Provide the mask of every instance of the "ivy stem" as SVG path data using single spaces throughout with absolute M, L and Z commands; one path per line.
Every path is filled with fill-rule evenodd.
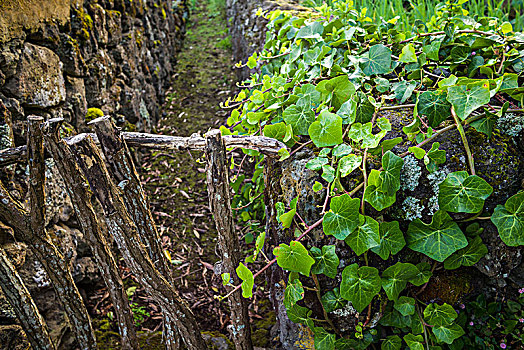
M 290 51 L 280 54 L 273 56 L 259 56 L 260 60 L 268 60 L 285 56 L 290 54 L 291 53 L 291 49 Z
M 342 336 L 339 331 L 334 325 L 330 319 L 322 302 L 322 300 L 320 292 L 320 285 L 318 279 L 316 275 L 312 273 L 311 275 L 316 287 L 316 292 L 317 298 L 322 308 L 323 314 L 326 321 L 332 328 L 338 336 L 342 337 Z
M 326 197 L 324 202 L 323 207 L 321 214 L 324 215 L 322 214 L 326 213 L 327 206 L 329 198 L 330 187 L 329 184 L 326 188 Z
M 363 325 L 363 327 L 366 327 L 369 323 L 371 319 L 372 307 L 373 298 L 370 302 L 370 304 L 368 306 L 368 310 L 366 319 Z
M 455 123 L 460 135 L 463 142 L 467 158 L 471 173 L 471 175 L 475 175 L 474 159 L 473 158 L 469 145 L 467 138 L 465 134 L 464 129 L 461 122 L 456 113 L 454 107 L 451 107 L 451 113 L 454 119 Z
M 304 143 L 291 152 L 290 155 L 291 156 L 297 152 L 301 149 L 308 145 L 312 143 L 311 139 L 310 141 L 309 141 L 305 143 Z
M 415 295 L 417 296 L 419 295 L 425 290 L 429 283 L 429 280 L 427 281 Z M 434 271 L 435 270 L 437 265 L 437 261 L 435 261 L 432 267 L 431 271 L 432 275 Z
M 251 205 L 259 198 L 263 195 L 263 192 L 262 192 L 259 194 L 254 198 L 247 204 L 243 206 L 235 208 L 232 208 L 232 210 L 236 211 L 244 209 L 250 206 Z
M 421 314 L 420 309 L 417 305 L 416 307 L 417 311 L 417 314 L 423 326 L 424 333 L 424 337 L 426 345 L 426 350 L 429 350 L 429 344 L 428 340 L 427 331 L 426 327 L 425 322 L 422 317 Z
M 323 217 L 317 221 L 313 224 L 298 237 L 297 237 L 296 241 L 300 241 L 302 239 L 310 232 L 318 226 L 323 222 Z M 270 261 L 261 269 L 253 275 L 253 280 L 265 271 L 276 262 L 277 262 L 277 258 L 274 258 L 274 259 Z M 232 290 L 222 298 L 220 299 L 223 300 L 229 298 L 230 296 L 241 288 L 241 284 L 236 286 L 235 286 L 233 290 Z
M 406 105 L 402 105 L 384 106 L 379 108 L 378 110 L 381 111 L 392 110 L 408 108 L 414 108 L 415 106 L 415 104 L 404 104 Z

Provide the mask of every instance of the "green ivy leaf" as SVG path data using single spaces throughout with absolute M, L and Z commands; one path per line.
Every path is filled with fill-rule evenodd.
M 322 274 L 322 273 L 331 278 L 335 278 L 337 274 L 337 269 L 339 265 L 339 259 L 335 251 L 335 245 L 326 245 L 322 246 L 322 250 L 316 247 L 311 248 L 310 252 L 313 257 L 316 261 L 312 268 L 311 272 L 314 274 Z
M 345 241 L 352 249 L 358 256 L 364 253 L 368 250 L 374 247 L 379 246 L 380 237 L 379 232 L 379 225 L 377 221 L 372 218 L 368 216 L 359 215 L 359 224 L 358 228 L 348 235 L 345 239 Z
M 313 186 L 313 191 L 316 193 L 323 189 L 323 185 L 320 182 L 316 181 L 315 182 Z
M 415 299 L 410 297 L 404 296 L 400 296 L 394 303 L 394 308 L 398 311 L 404 316 L 414 315 L 415 311 Z
M 424 163 L 426 167 L 429 172 L 433 172 L 437 170 L 438 169 L 438 165 L 442 164 L 446 162 L 446 151 L 444 150 L 439 150 L 440 143 L 438 142 L 434 142 L 431 148 L 424 157 Z
M 359 167 L 362 162 L 362 156 L 357 156 L 353 154 L 349 154 L 349 155 L 343 157 L 339 160 L 338 165 L 338 170 L 340 174 L 341 177 L 344 177 L 348 175 Z
M 399 223 L 396 221 L 391 222 L 384 222 L 380 223 L 379 228 L 379 236 L 380 234 L 379 246 L 371 248 L 372 251 L 380 256 L 384 260 L 388 260 L 390 253 L 393 255 L 397 254 L 404 247 L 406 243 L 402 232 L 399 227 Z
M 342 143 L 342 119 L 338 115 L 331 113 L 327 111 L 323 111 L 319 116 L 318 120 L 312 123 L 309 127 L 309 134 L 315 146 L 320 147 L 325 147 L 334 146 Z
M 402 51 L 399 56 L 399 61 L 405 63 L 416 63 L 417 61 L 417 57 L 415 51 L 415 49 L 412 43 L 409 43 L 402 48 Z
M 458 226 L 445 211 L 439 210 L 434 215 L 430 224 L 426 224 L 419 219 L 415 220 L 409 224 L 406 240 L 410 249 L 424 254 L 435 260 L 442 262 L 453 253 L 458 250 L 467 246 L 467 240 Z
M 321 22 L 316 21 L 311 24 L 300 28 L 296 35 L 296 39 L 322 39 L 322 34 L 324 30 L 324 27 Z
M 444 326 L 438 326 L 432 327 L 432 331 L 435 336 L 439 342 L 444 342 L 448 344 L 453 344 L 454 340 L 459 338 L 465 334 L 465 333 L 461 326 L 457 324 L 451 324 Z
M 408 281 L 416 276 L 419 272 L 415 265 L 408 263 L 403 263 L 399 262 L 394 265 L 387 268 L 382 274 L 382 285 L 387 295 L 390 300 L 397 300 L 400 293 L 404 290 L 406 286 Z
M 381 346 L 381 350 L 401 350 L 402 340 L 399 336 L 395 335 L 392 335 L 394 336 L 389 336 L 382 342 Z
M 364 195 L 364 200 L 373 206 L 377 211 L 381 211 L 386 208 L 394 204 L 396 200 L 396 195 L 390 196 L 387 195 L 381 191 L 374 185 L 370 185 L 366 187 Z
M 316 157 L 310 160 L 306 163 L 306 168 L 315 171 L 320 170 L 322 167 L 323 166 L 329 163 L 329 162 L 328 158 L 319 156 L 320 157 Z
M 488 253 L 488 248 L 484 245 L 480 236 L 476 236 L 473 240 L 470 241 L 467 247 L 461 249 L 454 253 L 444 261 L 444 267 L 447 269 L 455 269 L 461 266 L 471 266 L 475 264 L 484 256 Z
M 286 312 L 291 322 L 305 324 L 307 325 L 312 324 L 310 317 L 312 310 L 309 309 L 305 307 L 300 306 L 297 304 L 293 304 L 290 308 L 286 308 Z
M 343 240 L 352 232 L 356 229 L 359 224 L 359 212 L 360 202 L 359 198 L 351 199 L 348 193 L 344 195 L 333 197 L 330 203 L 330 210 L 324 215 L 323 226 L 323 230 L 326 235 L 332 235 L 338 239 Z
M 467 85 L 452 86 L 448 88 L 447 100 L 453 105 L 457 115 L 461 120 L 465 120 L 470 114 L 478 108 L 490 102 L 490 95 L 489 82 L 480 82 Z
M 482 211 L 484 204 L 484 200 L 490 196 L 494 189 L 483 179 L 475 175 L 469 176 L 466 171 L 459 171 L 448 174 L 446 178 L 439 186 L 439 192 L 438 201 L 441 209 L 451 212 L 455 212 L 476 213 Z
M 520 192 L 507 200 L 504 206 L 500 205 L 496 207 L 492 216 L 491 220 L 496 227 L 503 242 L 509 246 L 515 246 L 524 245 L 524 192 Z
M 242 281 L 241 285 L 242 291 L 242 296 L 245 298 L 251 298 L 252 296 L 252 291 L 254 284 L 254 280 L 253 273 L 242 263 L 241 262 L 237 268 L 236 267 L 236 272 L 238 276 Z
M 304 290 L 301 281 L 297 278 L 294 279 L 290 280 L 285 290 L 283 303 L 287 309 L 291 308 L 294 305 L 300 300 L 304 299 Z
M 325 331 L 324 328 L 320 327 L 314 327 L 314 346 L 316 350 L 335 350 L 335 335 Z
M 450 107 L 451 109 L 451 104 L 447 100 L 447 95 L 445 91 L 438 91 L 426 91 L 420 94 L 417 99 L 417 110 L 419 115 L 425 115 L 428 119 L 428 123 L 431 127 L 435 128 L 439 126 L 440 124 L 451 116 Z
M 278 247 L 273 250 L 273 254 L 277 257 L 277 264 L 284 269 L 290 271 L 297 272 L 301 273 L 306 276 L 309 276 L 310 271 L 311 267 L 315 262 L 313 258 L 309 256 L 308 252 L 304 246 L 300 242 L 296 241 L 291 241 L 289 246 L 283 243 Z
M 486 110 L 485 112 L 485 116 L 481 118 L 470 123 L 471 126 L 477 131 L 485 134 L 490 138 L 494 127 L 497 121 L 497 115 L 490 112 Z
M 292 105 L 284 110 L 283 115 L 283 119 L 287 124 L 291 125 L 296 135 L 308 135 L 308 130 L 310 126 L 315 120 L 315 113 L 310 109 L 306 107 L 298 105 Z
M 458 315 L 452 306 L 446 303 L 440 305 L 433 303 L 427 306 L 423 312 L 425 321 L 429 324 L 433 326 L 445 326 L 450 324 L 456 319 Z
M 321 177 L 329 183 L 333 181 L 335 177 L 335 169 L 330 165 L 323 165 L 322 168 L 323 172 Z
M 410 333 L 406 335 L 403 338 L 406 343 L 411 350 L 424 350 L 423 342 L 424 340 L 422 335 L 414 335 Z
M 319 83 L 316 88 L 322 95 L 322 99 L 325 100 L 331 95 L 331 102 L 332 106 L 334 106 L 336 110 L 340 109 L 342 104 L 349 100 L 351 96 L 355 94 L 356 90 L 354 85 L 349 80 L 348 75 L 342 75 L 329 80 L 324 80 Z
M 417 85 L 417 83 L 412 81 L 400 81 L 402 82 L 394 83 L 392 87 L 392 91 L 394 91 L 395 97 L 398 101 L 402 104 L 411 97 L 413 92 L 415 89 Z
M 409 281 L 411 283 L 416 286 L 420 286 L 428 282 L 432 275 L 430 263 L 429 265 L 427 262 L 421 262 L 416 265 L 416 266 L 419 271 L 417 275 Z
M 378 271 L 376 268 L 364 266 L 359 268 L 357 264 L 353 264 L 346 267 L 343 271 L 341 284 L 340 286 L 341 296 L 345 299 L 351 302 L 356 311 L 360 313 L 366 307 L 367 307 L 375 295 L 379 294 L 381 287 L 381 282 Z
M 361 65 L 364 74 L 369 76 L 374 75 L 389 73 L 391 70 L 391 59 L 392 51 L 388 48 L 382 44 L 378 44 L 371 47 L 370 48 L 368 53 L 363 57 Z
M 397 156 L 393 152 L 389 151 L 383 155 L 382 160 L 382 166 L 384 170 L 380 172 L 381 190 L 389 196 L 393 196 L 400 188 L 400 174 L 402 167 L 404 163 L 403 159 Z
M 322 296 L 321 300 L 324 307 L 327 313 L 329 313 L 333 311 L 341 308 L 345 306 L 347 302 L 347 301 L 340 296 L 340 291 L 338 287 L 336 287 L 331 291 L 329 291 Z
M 409 316 L 404 316 L 399 312 L 391 307 L 391 303 L 389 303 L 383 316 L 380 320 L 380 324 L 387 327 L 403 328 L 412 326 L 412 318 Z
M 352 147 L 346 144 L 340 144 L 333 148 L 333 156 L 334 156 L 338 158 L 346 156 L 352 153 Z

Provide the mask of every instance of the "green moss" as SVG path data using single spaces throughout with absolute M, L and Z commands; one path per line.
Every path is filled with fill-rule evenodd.
M 234 349 L 235 347 L 234 345 L 225 335 L 218 332 L 212 332 L 206 331 L 201 333 L 203 335 L 208 347 L 208 349 L 218 349 L 217 345 L 211 340 L 214 338 L 221 338 L 225 340 L 229 349 Z M 205 337 L 207 334 L 210 338 Z
M 85 119 L 86 122 L 89 122 L 97 118 L 104 116 L 104 114 L 102 110 L 98 108 L 89 108 L 86 114 Z
M 429 283 L 420 296 L 420 300 L 427 302 L 433 301 L 435 300 L 447 303 L 454 306 L 466 296 L 473 291 L 472 277 L 465 268 L 458 271 L 452 271 L 446 270 L 438 274 L 431 278 Z

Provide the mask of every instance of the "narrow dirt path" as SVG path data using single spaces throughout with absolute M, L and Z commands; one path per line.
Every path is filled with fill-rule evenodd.
M 145 166 L 141 169 L 146 190 L 149 195 L 152 210 L 160 231 L 163 235 L 164 243 L 171 255 L 179 288 L 204 329 L 225 333 L 228 313 L 213 297 L 221 286 L 220 276 L 213 275 L 212 266 L 219 259 L 215 253 L 216 233 L 213 220 L 208 208 L 207 188 L 205 182 L 205 165 L 202 152 L 156 152 L 145 158 Z M 156 132 L 167 135 L 189 136 L 194 133 L 204 134 L 208 130 L 224 123 L 227 113 L 218 106 L 220 102 L 226 100 L 234 88 L 235 77 L 232 68 L 231 52 L 225 19 L 216 5 L 217 1 L 200 0 L 193 10 L 187 29 L 187 35 L 184 46 L 178 57 L 178 61 L 171 91 L 169 91 L 164 108 L 165 115 L 158 124 Z

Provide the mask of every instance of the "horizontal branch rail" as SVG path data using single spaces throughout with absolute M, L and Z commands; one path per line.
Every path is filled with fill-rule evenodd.
M 167 150 L 199 150 L 204 151 L 206 146 L 205 137 L 195 134 L 189 137 L 183 137 L 144 133 L 132 132 L 122 132 L 122 135 L 128 146 L 140 148 Z M 225 135 L 223 138 L 227 148 L 241 148 L 255 150 L 272 157 L 277 157 L 280 149 L 287 149 L 284 143 L 269 137 L 259 136 Z M 27 147 L 26 145 L 7 149 L 0 151 L 0 166 L 4 166 L 20 162 L 25 162 L 27 157 Z M 95 133 L 86 133 L 64 138 L 68 145 L 72 146 L 80 140 L 84 139 L 87 135 L 91 136 L 96 143 L 98 143 L 98 139 Z

